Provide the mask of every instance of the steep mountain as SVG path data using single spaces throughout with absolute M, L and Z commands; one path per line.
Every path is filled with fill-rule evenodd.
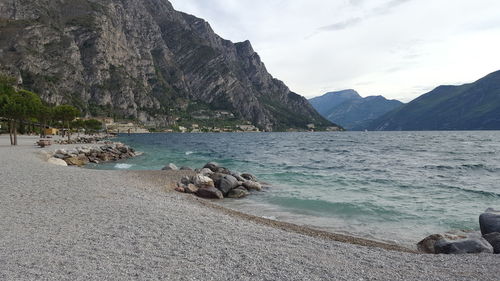
M 0 4 L 0 71 L 20 78 L 24 87 L 39 93 L 44 100 L 52 104 L 71 103 L 90 115 L 98 115 L 112 112 L 125 118 L 134 118 L 151 125 L 164 126 L 176 121 L 177 117 L 197 108 L 232 111 L 238 117 L 249 121 L 263 129 L 271 130 L 284 129 L 289 127 L 304 128 L 311 122 L 318 127 L 333 126 L 311 107 L 306 99 L 290 91 L 285 84 L 271 76 L 249 42 L 233 43 L 218 36 L 204 20 L 175 10 L 167 0 L 8 0 L 2 0 Z
M 345 128 L 349 130 L 363 130 L 367 128 L 368 124 L 377 118 L 394 109 L 400 107 L 403 103 L 396 100 L 388 100 L 381 96 L 370 96 L 363 99 L 355 90 L 344 90 L 346 91 L 335 92 L 331 92 L 319 97 L 311 99 L 310 102 L 320 114 L 329 120 L 340 124 Z
M 440 86 L 432 91 L 421 96 L 408 104 L 393 111 L 381 117 L 370 124 L 369 129 L 374 130 L 496 130 L 500 129 L 500 71 L 496 71 L 473 83 L 457 86 Z

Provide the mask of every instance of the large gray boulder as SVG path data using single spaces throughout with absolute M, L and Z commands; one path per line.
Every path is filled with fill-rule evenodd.
M 227 195 L 229 192 L 231 190 L 237 187 L 238 187 L 239 183 L 238 180 L 234 177 L 230 175 L 225 175 L 218 180 L 215 183 L 216 188 L 220 190 L 224 195 Z
M 200 188 L 196 193 L 197 196 L 208 199 L 222 199 L 224 198 L 222 192 L 219 190 L 213 187 L 209 187 L 205 188 Z
M 445 239 L 444 235 L 438 234 L 434 234 L 425 238 L 416 244 L 419 251 L 426 253 L 433 254 L 435 254 L 435 247 L 436 242 Z
M 495 254 L 500 254 L 500 233 L 496 232 L 492 233 L 490 233 L 483 236 L 483 238 L 489 242 L 492 246 Z
M 262 191 L 262 187 L 260 183 L 253 181 L 245 181 L 244 183 L 243 181 L 243 186 L 248 190 Z
M 237 199 L 245 197 L 249 195 L 250 193 L 243 187 L 237 187 L 237 188 L 230 190 L 227 196 L 228 198 L 232 198 Z
M 434 244 L 435 254 L 467 254 L 488 253 L 493 254 L 493 248 L 488 241 L 481 237 L 475 238 L 469 238 L 455 241 L 451 241 L 443 239 L 438 241 Z
M 482 235 L 484 235 L 495 232 L 500 232 L 500 211 L 489 208 L 484 213 L 480 215 L 479 220 Z

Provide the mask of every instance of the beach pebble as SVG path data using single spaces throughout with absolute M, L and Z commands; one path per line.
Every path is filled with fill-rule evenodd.
M 493 248 L 488 241 L 481 237 L 475 238 L 469 238 L 455 241 L 451 241 L 443 239 L 436 242 L 434 246 L 436 254 L 465 254 L 488 253 L 493 253 Z
M 500 233 L 496 232 L 492 233 L 490 233 L 483 236 L 483 238 L 489 242 L 492 246 L 494 251 L 494 254 L 500 254 Z
M 480 215 L 479 220 L 482 235 L 484 235 L 495 232 L 500 232 L 500 211 L 495 210 L 491 208 L 488 208 L 484 213 Z
M 68 165 L 64 160 L 57 158 L 51 157 L 53 158 L 49 158 L 47 162 L 51 164 L 62 166 L 68 166 Z
M 206 188 L 199 188 L 196 194 L 197 195 L 200 197 L 210 199 L 222 199 L 224 198 L 222 192 L 214 187 L 210 187 Z
M 176 164 L 170 163 L 163 168 L 161 169 L 164 170 L 175 170 L 173 171 L 179 170 L 177 166 L 175 165 Z

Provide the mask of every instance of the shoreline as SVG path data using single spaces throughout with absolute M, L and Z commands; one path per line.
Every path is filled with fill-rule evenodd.
M 159 279 L 182 280 L 202 279 L 221 280 L 456 280 L 497 280 L 500 260 L 492 255 L 426 255 L 381 248 L 371 245 L 362 246 L 361 241 L 355 245 L 331 240 L 328 234 L 295 226 L 238 213 L 206 201 L 174 192 L 166 192 L 165 171 L 118 171 L 83 169 L 72 167 L 61 167 L 42 162 L 30 140 L 15 148 L 4 146 L 0 137 L 0 156 L 2 182 L 0 196 L 0 210 L 5 217 L 0 223 L 0 249 L 5 262 L 0 265 L 0 279 L 47 279 L 68 280 L 81 278 L 92 279 Z

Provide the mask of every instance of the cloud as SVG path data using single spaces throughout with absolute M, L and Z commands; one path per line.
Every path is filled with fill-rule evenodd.
M 361 17 L 355 17 L 342 21 L 330 25 L 319 27 L 317 30 L 316 35 L 318 32 L 331 31 L 337 31 L 347 29 L 351 27 L 355 26 L 371 18 L 383 15 L 388 14 L 396 7 L 413 0 L 392 0 L 374 8 L 367 13 Z M 356 6 L 362 3 L 364 0 L 350 0 L 349 3 Z

